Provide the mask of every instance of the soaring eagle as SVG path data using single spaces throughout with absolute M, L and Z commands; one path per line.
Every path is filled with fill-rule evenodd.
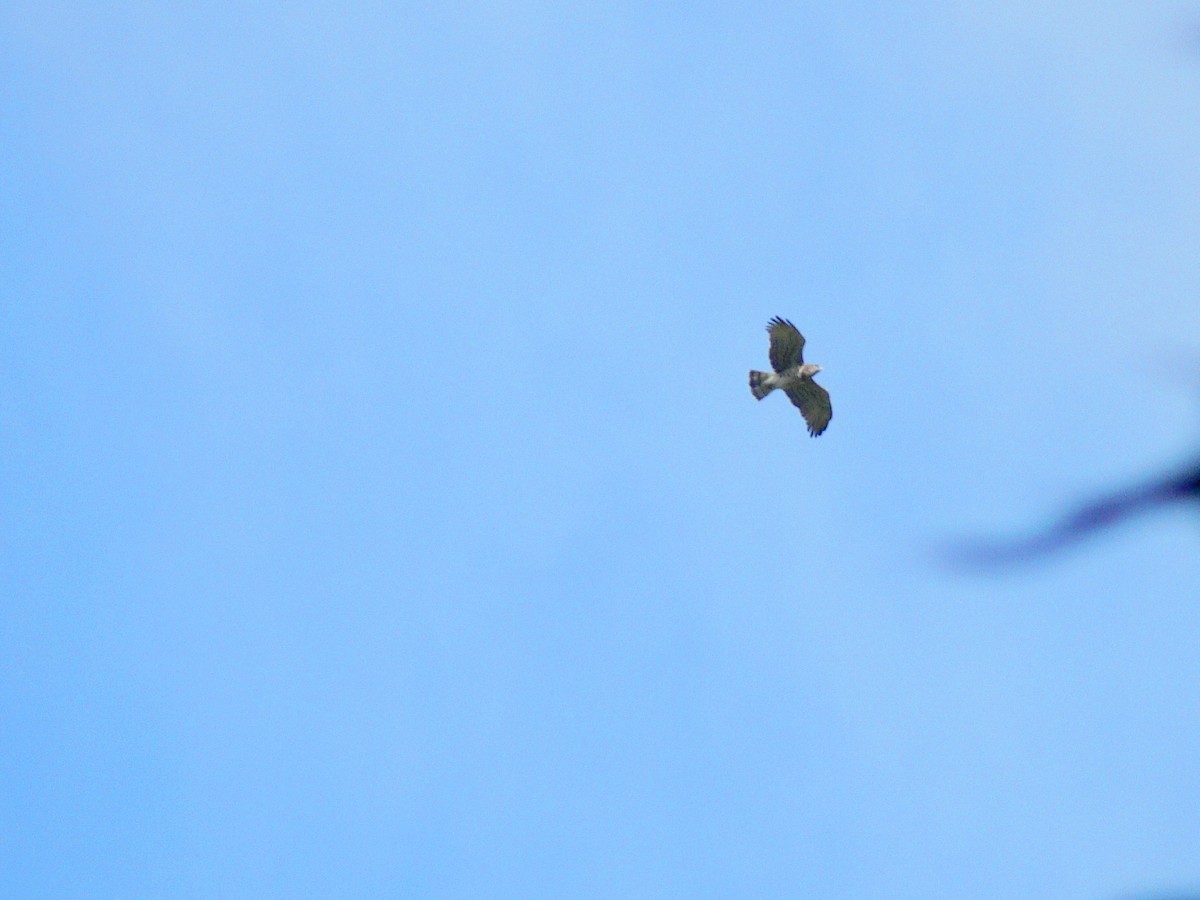
M 749 371 L 750 388 L 755 398 L 760 400 L 776 388 L 781 388 L 804 416 L 810 436 L 818 436 L 825 430 L 832 416 L 832 411 L 829 393 L 812 379 L 822 366 L 803 362 L 804 337 L 790 321 L 775 317 L 767 325 L 770 341 L 769 357 L 774 372 Z

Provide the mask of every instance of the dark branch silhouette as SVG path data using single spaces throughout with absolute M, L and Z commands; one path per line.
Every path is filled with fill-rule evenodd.
M 1124 520 L 1165 505 L 1184 500 L 1200 501 L 1200 461 L 1166 478 L 1104 496 L 1082 507 L 1045 530 L 1018 539 L 1008 540 L 977 541 L 962 545 L 952 551 L 951 556 L 954 561 L 971 565 L 987 565 L 1022 561 L 1043 556 L 1063 548 Z

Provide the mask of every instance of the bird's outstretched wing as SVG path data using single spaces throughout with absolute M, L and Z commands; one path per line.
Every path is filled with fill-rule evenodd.
M 1160 505 L 1187 498 L 1200 498 L 1200 466 L 1167 479 L 1134 487 L 1102 497 L 1082 507 L 1041 532 L 1007 542 L 999 541 L 977 542 L 957 547 L 952 553 L 953 560 L 971 565 L 991 565 L 1037 558 L 1081 540 L 1091 534 Z
M 802 356 L 805 339 L 796 327 L 789 321 L 776 317 L 771 319 L 767 327 L 770 338 L 770 347 L 769 354 L 771 365 L 776 372 L 781 372 L 799 365 L 804 361 Z
M 819 435 L 827 428 L 832 416 L 830 395 L 823 387 L 810 379 L 793 383 L 785 389 L 790 400 L 801 412 L 807 424 L 810 435 L 814 437 Z

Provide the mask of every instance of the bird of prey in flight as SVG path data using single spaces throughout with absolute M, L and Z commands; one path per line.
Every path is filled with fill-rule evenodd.
M 1078 509 L 1042 531 L 1011 541 L 981 542 L 959 547 L 953 555 L 958 561 L 970 564 L 991 564 L 1020 561 L 1035 558 L 1058 550 L 1103 529 L 1139 514 L 1183 500 L 1200 501 L 1200 461 L 1166 477 L 1102 496 Z
M 790 321 L 775 317 L 767 325 L 770 341 L 769 358 L 774 372 L 749 371 L 750 390 L 758 401 L 777 388 L 781 388 L 804 416 L 810 436 L 818 436 L 825 430 L 832 416 L 832 411 L 829 393 L 812 379 L 822 369 L 821 365 L 803 363 L 804 337 Z

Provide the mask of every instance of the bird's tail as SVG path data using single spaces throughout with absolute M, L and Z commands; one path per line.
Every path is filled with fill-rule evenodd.
M 749 383 L 751 391 L 756 399 L 761 400 L 777 386 L 768 381 L 768 373 L 753 370 L 749 372 Z

